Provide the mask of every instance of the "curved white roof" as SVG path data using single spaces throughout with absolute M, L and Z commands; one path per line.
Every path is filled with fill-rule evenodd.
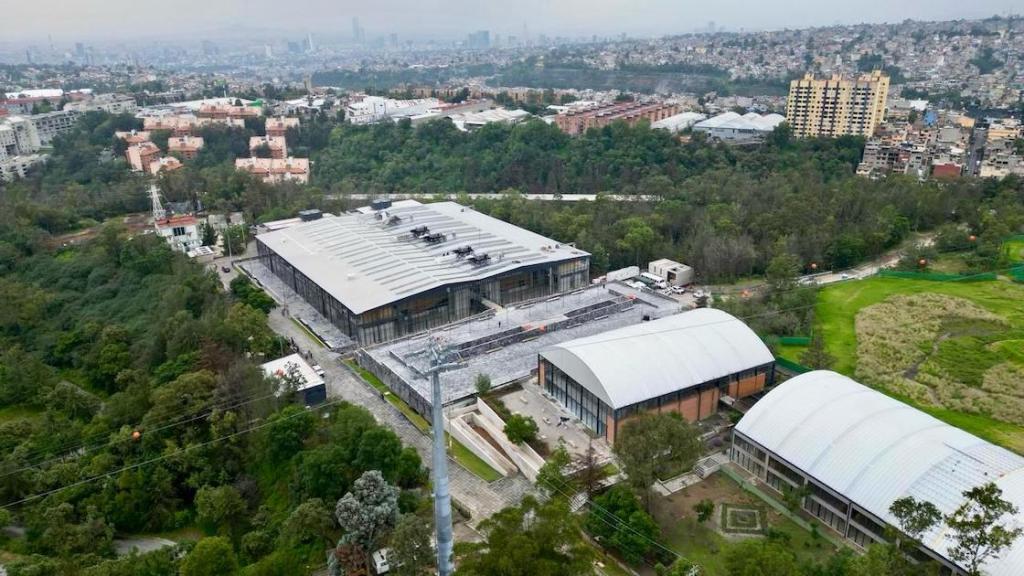
M 540 354 L 613 409 L 624 407 L 772 362 L 775 358 L 757 335 L 741 321 L 725 312 L 714 309 L 699 309 L 563 343 L 542 350 Z
M 736 430 L 877 517 L 896 525 L 888 509 L 895 500 L 908 496 L 934 503 L 943 513 L 953 512 L 963 501 L 962 492 L 993 480 L 1003 491 L 1003 497 L 1024 511 L 1024 458 L 942 422 L 910 406 L 832 371 L 814 371 L 792 378 L 768 393 L 737 423 Z M 984 566 L 988 576 L 1024 575 L 1024 540 L 1018 540 L 1014 547 Z M 926 546 L 944 557 L 951 544 L 944 529 L 938 527 L 922 538 Z M 1024 514 L 1011 521 L 1024 526 Z

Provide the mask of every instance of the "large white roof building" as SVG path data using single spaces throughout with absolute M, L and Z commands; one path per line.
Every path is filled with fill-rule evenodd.
M 741 115 L 731 111 L 704 120 L 693 125 L 693 130 L 706 133 L 711 136 L 725 140 L 747 140 L 760 138 L 771 132 L 780 124 L 787 119 L 783 116 L 776 114 L 762 115 L 752 112 Z
M 541 385 L 593 430 L 614 440 L 620 422 L 642 412 L 677 412 L 692 422 L 714 414 L 721 397 L 739 398 L 758 392 L 773 379 L 774 356 L 757 335 L 741 321 L 723 311 L 714 309 L 697 309 L 688 312 L 554 345 L 541 351 L 538 372 Z
M 483 299 L 502 304 L 585 287 L 589 282 L 589 254 L 450 201 L 428 204 L 405 201 L 375 210 L 368 208 L 307 222 L 257 236 L 257 246 L 267 266 L 350 335 L 364 343 L 379 342 L 460 319 L 478 310 Z M 392 325 L 378 334 L 364 334 L 365 321 Z M 352 323 L 352 316 L 371 315 Z
M 867 521 L 896 525 L 889 508 L 895 500 L 909 496 L 935 504 L 944 514 L 952 512 L 964 501 L 963 492 L 992 481 L 1003 490 L 1003 497 L 1024 510 L 1024 458 L 992 444 L 835 372 L 813 371 L 784 382 L 759 401 L 736 426 L 732 458 L 776 488 L 784 475 L 794 473 L 819 487 L 814 493 L 823 492 L 820 503 L 813 494 L 803 507 L 861 545 L 879 538 Z M 1024 574 L 1024 541 L 1018 541 L 1015 546 L 984 566 L 988 576 L 1015 576 Z M 924 535 L 923 542 L 933 555 L 952 568 L 947 551 L 952 545 L 947 528 L 941 526 Z M 1024 515 L 1009 519 L 1015 525 L 1024 526 Z M 750 454 L 762 450 L 768 454 Z
M 557 364 L 560 368 L 614 409 L 628 406 L 775 361 L 774 357 L 762 341 L 746 324 L 722 310 L 703 308 L 556 345 L 543 351 L 541 355 Z

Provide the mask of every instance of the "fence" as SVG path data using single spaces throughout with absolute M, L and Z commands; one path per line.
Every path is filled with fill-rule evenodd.
M 966 275 L 942 273 L 909 271 L 879 270 L 878 276 L 885 278 L 893 278 L 912 279 L 932 281 L 968 282 L 987 281 L 992 281 L 997 279 L 997 274 L 994 272 L 989 272 Z
M 812 369 L 795 362 L 779 357 L 776 360 L 776 365 L 790 372 L 797 374 L 801 374 L 812 371 Z
M 805 336 L 782 336 L 778 338 L 779 344 L 786 345 L 806 346 L 810 344 L 811 340 L 811 337 Z

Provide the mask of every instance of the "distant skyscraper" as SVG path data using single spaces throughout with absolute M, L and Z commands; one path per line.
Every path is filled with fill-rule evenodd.
M 840 75 L 835 75 L 828 79 L 817 79 L 811 74 L 791 82 L 787 103 L 787 121 L 792 126 L 794 134 L 801 137 L 857 135 L 870 136 L 884 119 L 890 78 L 878 70 L 855 78 L 845 78 Z
M 311 33 L 308 33 L 306 39 L 306 52 L 313 52 L 315 49 L 315 47 Z
M 358 17 L 353 17 L 352 22 L 352 30 L 353 40 L 358 43 L 362 43 L 365 39 L 365 31 L 361 25 Z
M 472 49 L 486 49 L 490 47 L 490 34 L 488 30 L 479 30 L 481 31 L 474 32 L 467 35 L 466 46 Z
M 29 64 L 33 64 L 33 58 L 32 54 L 31 49 L 26 49 L 25 53 L 26 61 Z
M 271 45 L 268 44 L 264 46 L 264 51 L 266 59 L 267 58 L 272 58 L 273 56 L 273 50 Z

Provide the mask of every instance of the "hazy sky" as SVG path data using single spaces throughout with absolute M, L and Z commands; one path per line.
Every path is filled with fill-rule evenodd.
M 572 36 L 621 33 L 652 35 L 685 32 L 707 26 L 709 20 L 732 29 L 768 29 L 863 22 L 981 18 L 996 14 L 1021 13 L 1021 0 L 858 0 L 854 2 L 830 0 L 406 0 L 351 1 L 347 0 L 50 0 L 46 1 L 0 0 L 0 40 L 45 42 L 48 33 L 59 43 L 147 37 L 186 36 L 201 37 L 224 33 L 264 30 L 291 33 L 303 31 L 340 36 L 351 35 L 351 18 L 358 15 L 369 39 L 394 32 L 406 37 L 458 36 L 472 29 L 489 29 L 493 33 L 522 35 L 524 23 L 531 33 Z

